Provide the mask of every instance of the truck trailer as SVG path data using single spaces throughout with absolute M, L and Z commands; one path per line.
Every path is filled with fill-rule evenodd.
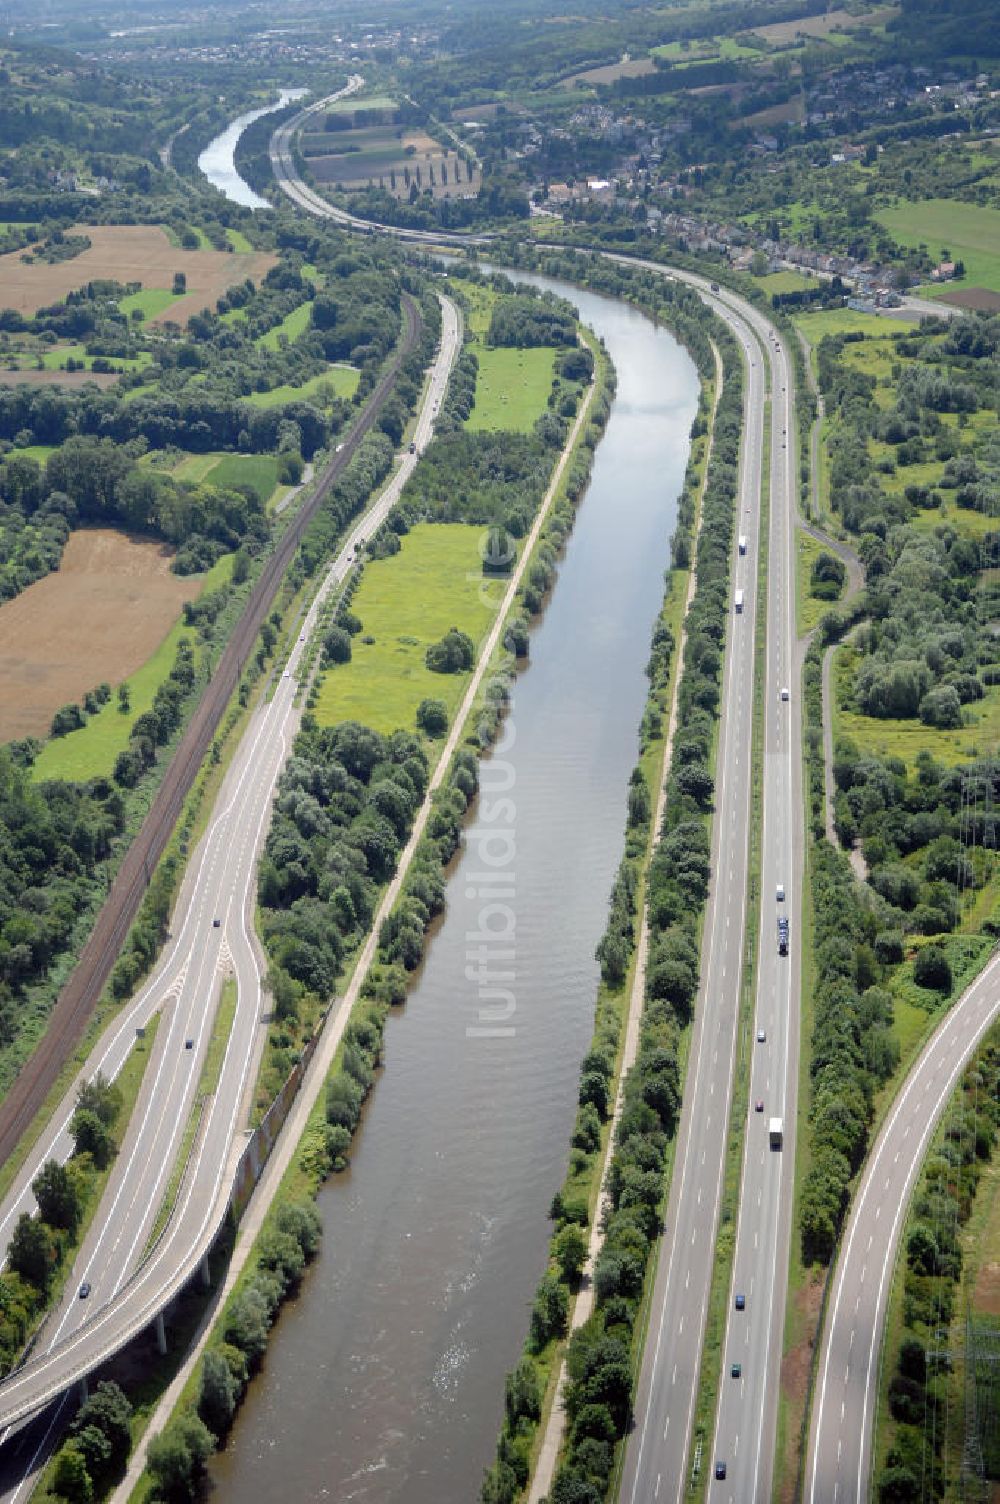
M 782 916 L 777 919 L 778 953 L 783 956 L 788 955 L 789 945 L 789 923 L 787 918 Z

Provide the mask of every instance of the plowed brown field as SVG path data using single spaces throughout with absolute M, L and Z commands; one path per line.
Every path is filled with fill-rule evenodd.
M 161 226 L 76 226 L 76 233 L 87 235 L 92 243 L 89 249 L 70 260 L 53 264 L 21 262 L 19 250 L 0 257 L 0 305 L 28 314 L 63 299 L 67 293 L 97 278 L 112 278 L 123 283 L 138 282 L 145 288 L 171 288 L 175 272 L 184 271 L 189 295 L 149 322 L 169 319 L 182 324 L 194 313 L 214 303 L 230 286 L 249 277 L 257 281 L 278 261 L 275 255 L 266 252 L 230 253 L 207 250 L 185 250 L 174 246 Z
M 0 608 L 0 741 L 46 733 L 55 710 L 77 700 L 103 680 L 114 685 L 134 672 L 157 648 L 177 618 L 183 602 L 194 597 L 202 586 L 201 577 L 181 577 L 168 572 L 172 551 L 161 544 L 108 529 L 76 530 L 69 538 L 59 570 L 39 580 Z

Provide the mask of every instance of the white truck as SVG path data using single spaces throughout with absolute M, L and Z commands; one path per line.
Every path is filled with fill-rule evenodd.
M 737 589 L 735 593 L 734 603 L 735 611 L 738 615 L 743 612 L 744 598 L 744 593 L 742 589 Z
M 771 1117 L 769 1124 L 769 1139 L 770 1149 L 773 1151 L 782 1149 L 783 1137 L 783 1120 L 779 1117 Z

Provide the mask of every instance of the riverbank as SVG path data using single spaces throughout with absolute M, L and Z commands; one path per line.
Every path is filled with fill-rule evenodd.
M 214 1309 L 219 1314 L 214 1330 L 225 1323 L 227 1313 L 252 1276 L 252 1265 L 260 1253 L 258 1234 L 266 1236 L 280 1207 L 317 1192 L 326 1172 L 310 1151 L 310 1142 L 326 1123 L 325 1103 L 319 1099 L 332 1067 L 342 1055 L 342 1040 L 355 1012 L 371 1014 L 371 1000 L 363 985 L 375 960 L 379 934 L 403 892 L 408 871 L 419 850 L 437 792 L 443 788 L 455 754 L 465 736 L 469 716 L 476 713 L 480 691 L 524 575 L 532 561 L 532 551 L 544 527 L 586 423 L 590 418 L 598 387 L 589 390 L 572 427 L 535 522 L 527 538 L 446 743 L 393 880 L 384 895 L 344 995 L 327 1026 L 282 1138 L 247 1209 L 224 1285 Z M 197 1360 L 214 1333 L 206 1326 L 197 1345 L 150 1423 L 155 1427 L 176 1403 L 182 1410 L 198 1397 Z M 126 1499 L 137 1484 L 143 1498 L 141 1477 L 144 1449 L 136 1453 L 116 1499 Z

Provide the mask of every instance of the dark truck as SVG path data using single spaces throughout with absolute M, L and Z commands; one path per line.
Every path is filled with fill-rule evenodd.
M 780 955 L 784 956 L 788 954 L 789 944 L 789 923 L 787 918 L 783 917 L 779 917 L 777 921 L 778 947 L 778 951 Z

